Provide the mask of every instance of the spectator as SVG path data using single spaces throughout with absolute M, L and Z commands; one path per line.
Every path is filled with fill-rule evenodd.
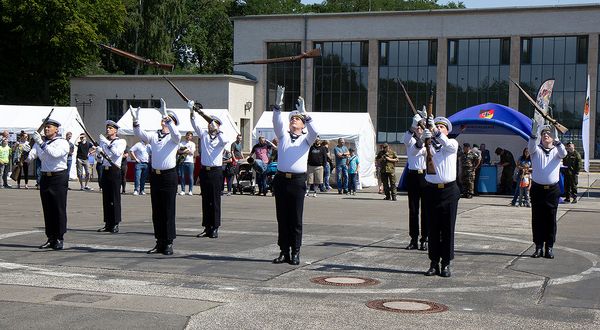
M 343 138 L 339 138 L 338 143 L 336 147 L 334 147 L 334 154 L 336 163 L 336 167 L 337 183 L 338 194 L 348 194 L 348 175 L 347 158 L 349 157 L 349 153 L 348 149 L 345 145 L 345 142 Z
M 480 162 L 484 165 L 490 165 L 491 163 L 491 158 L 489 150 L 486 149 L 486 145 L 482 143 L 481 145 L 480 143 L 479 149 L 481 153 L 482 161 Z
M 350 195 L 356 195 L 356 190 L 359 184 L 359 169 L 360 169 L 358 156 L 355 154 L 355 150 L 353 148 L 349 148 L 350 157 L 348 160 L 348 164 L 349 184 L 348 189 Z
M 531 181 L 529 164 L 525 164 L 522 170 L 521 175 L 519 179 L 519 193 L 518 206 L 524 207 L 530 207 L 529 193 Z
M 2 138 L 0 146 L 0 177 L 2 178 L 3 182 L 2 188 L 12 188 L 8 183 L 8 172 L 10 171 L 9 164 L 10 157 L 11 153 L 11 149 L 8 145 L 8 138 Z
M 69 151 L 67 159 L 67 171 L 69 178 L 70 176 L 72 163 L 72 159 L 75 148 L 75 146 L 71 141 L 72 136 L 72 132 L 67 132 L 65 136 L 65 138 L 69 145 Z
M 532 166 L 530 154 L 527 147 L 523 149 L 522 154 L 519 159 L 517 164 L 517 168 L 514 173 L 514 177 L 513 179 L 517 184 L 510 206 L 517 206 L 517 201 L 521 193 L 521 187 L 520 185 L 521 179 L 524 173 L 525 168 L 527 168 L 527 172 L 530 172 L 531 164 Z
M 322 185 L 323 181 L 323 169 L 326 162 L 326 155 L 323 149 L 320 144 L 320 140 L 318 136 L 310 147 L 308 154 L 307 167 L 307 178 L 308 190 L 306 196 L 310 196 L 310 191 L 313 191 L 312 196 L 315 197 L 317 196 L 317 186 Z
M 232 191 L 232 184 L 233 178 L 235 174 L 235 167 L 234 160 L 232 152 L 228 151 L 229 150 L 224 149 L 222 159 L 223 157 L 223 173 L 224 181 L 227 185 L 227 196 L 230 196 Z M 223 187 L 223 191 L 224 189 L 226 187 Z
M 256 182 L 258 186 L 258 195 L 262 194 L 266 196 L 267 190 L 267 178 L 265 174 L 266 167 L 269 162 L 269 154 L 273 155 L 272 154 L 274 144 L 270 141 L 266 140 L 264 136 L 259 136 L 258 143 L 254 145 L 251 151 L 251 157 L 256 163 L 252 165 L 255 169 Z M 262 171 L 258 170 L 258 169 L 262 168 Z
M 179 175 L 179 179 L 181 188 L 180 195 L 185 195 L 185 186 L 187 182 L 188 188 L 188 195 L 193 196 L 193 185 L 194 163 L 194 154 L 196 150 L 196 144 L 192 141 L 193 137 L 193 132 L 188 131 L 185 136 L 185 141 L 181 142 L 179 146 L 177 153 L 178 157 Z
M 137 143 L 129 150 L 130 157 L 135 163 L 134 190 L 133 195 L 145 195 L 145 183 L 149 173 L 150 149 L 149 145 L 144 142 L 140 140 L 141 141 Z
M 329 153 L 329 143 L 327 140 L 323 140 L 321 144 L 323 151 L 326 155 L 327 160 L 324 167 L 323 176 L 323 187 L 322 192 L 327 191 L 331 189 L 330 182 L 330 176 L 332 171 L 334 167 L 333 166 L 332 160 Z
M 129 153 L 126 147 L 121 158 L 120 176 L 121 182 L 121 193 L 124 194 L 126 193 L 126 185 L 127 179 L 126 179 L 128 167 L 128 157 Z
M 472 150 L 469 143 L 463 143 L 463 153 L 461 154 L 462 176 L 463 197 L 468 199 L 472 198 L 474 194 L 475 178 L 475 171 L 479 164 L 479 157 L 477 153 Z
M 383 145 L 383 150 L 378 153 L 375 160 L 381 162 L 381 176 L 383 183 L 385 196 L 384 200 L 389 200 L 396 201 L 396 189 L 395 182 L 396 184 L 395 173 L 395 165 L 399 160 L 395 152 L 389 148 L 389 144 L 385 143 Z
M 242 153 L 243 148 L 242 139 L 242 135 L 238 134 L 235 141 L 231 144 L 230 150 L 232 154 L 232 155 L 236 162 L 242 159 L 243 159 L 243 151 Z
M 94 190 L 88 186 L 91 174 L 91 169 L 89 164 L 88 157 L 95 149 L 92 143 L 87 141 L 85 133 L 80 134 L 78 143 L 76 145 L 76 163 L 78 179 L 80 184 L 80 190 Z
M 28 134 L 22 131 L 17 142 L 13 147 L 12 155 L 14 166 L 19 166 L 19 173 L 16 178 L 17 184 L 17 188 L 20 188 L 21 178 L 24 178 L 25 188 L 28 189 L 28 177 L 29 163 L 27 159 L 30 148 L 30 145 L 28 139 Z
M 378 183 L 378 192 L 379 194 L 383 194 L 384 192 L 383 186 L 383 182 L 381 178 L 381 162 L 379 161 L 375 161 L 375 168 L 376 176 Z M 379 147 L 379 152 L 382 152 L 384 147 L 384 146 L 382 143 Z
M 580 154 L 576 151 L 573 142 L 567 142 L 566 147 L 567 155 L 563 158 L 564 174 L 564 184 L 565 202 L 571 202 L 571 198 L 573 203 L 577 203 L 577 195 L 578 175 L 580 170 L 581 164 L 581 158 Z
M 502 167 L 502 171 L 499 190 L 499 194 L 511 194 L 513 191 L 512 186 L 515 167 L 515 162 L 514 157 L 510 151 L 497 147 L 495 151 L 496 155 L 500 156 L 500 161 L 496 164 Z

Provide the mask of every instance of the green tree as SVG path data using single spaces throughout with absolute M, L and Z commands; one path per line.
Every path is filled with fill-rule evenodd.
M 79 0 L 0 0 L 0 63 L 4 63 L 0 75 L 0 103 L 11 104 L 69 104 L 69 78 L 93 69 L 98 61 L 98 43 L 118 36 L 122 30 L 125 13 L 125 9 L 120 0 L 87 1 Z
M 277 14 L 288 14 L 301 13 L 304 11 L 305 7 L 300 0 L 235 0 L 236 10 L 236 16 L 258 15 Z
M 321 7 L 320 12 L 355 12 L 378 11 L 395 11 L 418 10 L 423 10 L 449 8 L 464 8 L 464 4 L 461 2 L 451 2 L 446 5 L 439 5 L 437 0 L 327 0 L 320 5 Z

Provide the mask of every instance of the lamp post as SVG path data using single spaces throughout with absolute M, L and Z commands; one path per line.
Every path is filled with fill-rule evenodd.
M 93 94 L 88 94 L 87 97 L 87 101 L 85 100 L 81 100 L 80 101 L 78 93 L 74 95 L 75 99 L 75 103 L 76 107 L 82 106 L 82 121 L 86 122 L 85 121 L 85 112 L 86 106 L 90 106 L 93 102 Z

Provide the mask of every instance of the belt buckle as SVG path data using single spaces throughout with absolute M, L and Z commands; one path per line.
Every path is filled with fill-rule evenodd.
M 161 174 L 161 170 L 156 169 L 155 172 L 157 174 Z
M 437 186 L 438 189 L 443 189 L 445 185 L 444 183 L 438 183 Z
M 285 173 L 285 177 L 288 179 L 291 179 L 292 177 L 292 173 Z
M 106 170 L 110 170 L 111 167 L 109 166 L 104 166 L 105 171 Z
M 209 171 L 210 171 L 212 167 L 210 166 L 205 166 L 205 169 Z
M 423 170 L 420 169 L 418 170 L 417 171 L 418 174 L 423 174 Z
M 551 187 L 548 185 L 544 185 L 544 189 L 547 190 Z
M 52 176 L 52 172 L 46 172 L 46 176 L 50 176 L 48 177 Z

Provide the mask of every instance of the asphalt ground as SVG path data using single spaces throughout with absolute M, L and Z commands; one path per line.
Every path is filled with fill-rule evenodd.
M 68 230 L 63 251 L 40 250 L 36 247 L 45 242 L 39 191 L 32 189 L 0 189 L 0 329 L 58 329 L 71 328 L 104 329 L 406 329 L 438 327 L 468 329 L 600 329 L 600 200 L 596 191 L 580 199 L 577 204 L 560 204 L 555 259 L 533 259 L 529 208 L 508 206 L 509 196 L 483 196 L 460 200 L 456 229 L 456 253 L 450 278 L 422 276 L 429 264 L 425 251 L 403 249 L 409 243 L 407 196 L 401 194 L 396 202 L 386 201 L 371 188 L 350 196 L 329 192 L 305 199 L 304 235 L 300 266 L 271 264 L 271 260 L 278 255 L 274 197 L 239 195 L 222 197 L 222 225 L 219 239 L 195 238 L 201 230 L 201 197 L 198 186 L 195 196 L 177 196 L 177 234 L 173 256 L 149 255 L 144 252 L 154 246 L 149 196 L 123 195 L 123 220 L 118 234 L 96 232 L 102 225 L 101 192 L 72 190 L 68 194 Z M 366 305 L 375 300 L 395 301 L 418 300 L 445 306 L 447 310 L 436 313 L 424 313 L 424 303 L 388 302 L 384 306 L 402 308 L 408 313 L 372 309 Z M 329 282 L 355 283 L 352 277 L 372 279 L 366 286 L 324 285 L 310 280 L 332 276 Z

